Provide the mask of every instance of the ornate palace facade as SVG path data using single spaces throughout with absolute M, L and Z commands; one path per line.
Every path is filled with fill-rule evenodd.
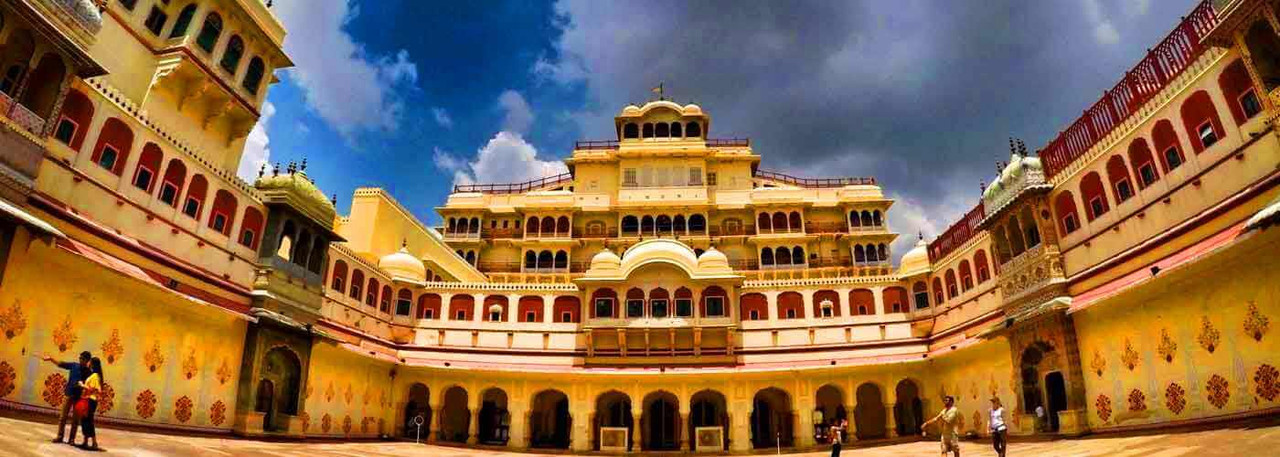
M 286 31 L 261 0 L 0 0 L 0 172 L 0 331 L 0 408 L 51 413 L 62 404 L 62 374 L 36 356 L 93 350 L 112 373 L 101 411 L 106 421 L 192 432 L 324 438 L 422 437 L 440 443 L 593 451 L 689 450 L 745 452 L 759 448 L 806 448 L 826 442 L 826 424 L 848 417 L 856 441 L 912 435 L 943 395 L 957 396 L 967 431 L 984 435 L 986 399 L 999 395 L 1014 413 L 1014 433 L 1076 435 L 1230 421 L 1280 412 L 1280 347 L 1269 323 L 1280 311 L 1280 213 L 1279 29 L 1274 1 L 1215 1 L 1199 4 L 1118 83 L 1048 144 L 1032 152 L 1018 141 L 971 211 L 931 242 L 921 240 L 894 265 L 887 215 L 893 204 L 873 178 L 808 179 L 766 171 L 748 139 L 714 139 L 709 111 L 664 100 L 623 108 L 615 119 L 616 140 L 578 142 L 565 162 L 570 172 L 525 183 L 457 186 L 441 208 L 442 227 L 427 227 L 381 188 L 357 188 L 344 216 L 306 175 L 306 162 L 263 171 L 252 185 L 236 178 L 246 134 L 257 119 L 274 70 L 292 65 L 280 47 Z

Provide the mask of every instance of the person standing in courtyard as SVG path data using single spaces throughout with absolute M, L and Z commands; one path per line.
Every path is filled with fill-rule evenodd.
M 844 427 L 847 421 L 841 418 L 831 425 L 828 432 L 832 445 L 831 450 L 831 457 L 839 457 L 841 453 L 843 436 L 844 434 Z
M 95 415 L 102 386 L 103 378 L 102 364 L 100 358 L 92 357 L 90 365 L 90 370 L 85 380 L 80 383 L 82 390 L 81 396 L 88 402 L 87 410 L 79 417 L 80 425 L 83 430 L 84 440 L 80 447 L 87 450 L 98 450 L 99 448 L 96 438 Z M 68 442 L 73 442 L 75 437 L 75 424 L 73 424 Z
M 950 453 L 956 457 L 960 457 L 959 438 L 956 429 L 957 422 L 960 417 L 960 412 L 954 405 L 954 399 L 951 395 L 944 397 L 944 408 L 938 415 L 921 425 L 922 429 L 935 422 L 940 422 L 941 448 L 941 455 L 945 457 Z M 926 431 L 922 431 L 922 436 L 928 435 Z
M 1004 410 L 998 396 L 991 397 L 991 408 L 989 414 L 989 429 L 991 434 L 993 446 L 998 457 L 1005 457 L 1007 445 L 1007 428 L 1004 418 Z
M 87 351 L 80 352 L 78 362 L 59 362 L 47 355 L 43 356 L 44 360 L 68 371 L 67 381 L 64 388 L 65 397 L 60 413 L 57 437 L 51 441 L 55 443 L 62 442 L 64 437 L 64 430 L 71 415 L 71 407 L 80 399 L 81 391 L 80 383 L 88 376 L 91 353 Z M 72 440 L 68 440 L 68 444 L 74 444 Z

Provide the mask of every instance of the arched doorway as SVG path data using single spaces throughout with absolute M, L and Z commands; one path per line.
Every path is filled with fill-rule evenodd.
M 631 411 L 631 399 L 625 394 L 618 391 L 609 391 L 599 396 L 596 402 L 594 435 L 595 449 L 624 447 L 630 452 L 634 429 Z M 625 440 L 615 432 L 602 433 L 603 428 L 617 429 L 626 428 Z
M 1056 371 L 1048 374 L 1045 378 L 1045 384 L 1048 403 L 1046 415 L 1047 414 L 1049 430 L 1056 433 L 1059 429 L 1058 413 L 1067 409 L 1067 398 L 1065 380 L 1062 373 Z
M 724 450 L 728 450 L 728 443 L 726 426 L 729 422 L 726 398 L 719 392 L 712 390 L 704 390 L 694 394 L 691 398 L 690 416 L 688 420 L 688 430 L 689 436 L 693 437 L 690 451 L 709 449 L 718 446 Z M 719 443 L 716 442 L 713 431 L 705 437 L 697 432 L 699 427 L 720 427 Z
M 267 352 L 264 358 L 258 389 L 257 409 L 264 414 L 263 423 L 263 431 L 280 431 L 279 427 L 285 423 L 276 416 L 281 414 L 290 415 L 297 415 L 301 381 L 301 364 L 296 354 L 284 347 L 275 347 Z M 263 398 L 264 393 L 268 398 Z
M 530 429 L 530 447 L 537 448 L 568 449 L 570 442 L 571 418 L 569 412 L 569 401 L 565 394 L 557 390 L 545 390 L 537 394 L 533 400 L 529 419 Z
M 428 387 L 420 383 L 415 383 L 410 387 L 407 401 L 404 412 L 404 419 L 402 437 L 426 440 L 430 429 L 431 413 L 429 402 L 430 396 Z
M 459 386 L 453 386 L 444 392 L 444 399 L 441 409 L 440 425 L 438 438 L 440 441 L 465 443 L 468 438 L 471 413 L 468 408 L 468 395 L 465 389 Z
M 771 387 L 758 391 L 753 400 L 753 411 L 750 419 L 753 449 L 765 449 L 777 447 L 793 447 L 793 416 L 789 396 L 786 392 L 780 389 Z
M 680 417 L 677 397 L 669 392 L 659 391 L 648 395 L 643 399 L 642 432 L 642 449 L 647 451 L 679 450 L 679 429 Z
M 886 421 L 886 411 L 881 390 L 877 385 L 868 382 L 859 386 L 856 391 L 855 419 L 858 439 L 887 438 Z
M 1038 408 L 1044 406 L 1044 399 L 1040 384 L 1040 372 L 1038 366 L 1044 359 L 1046 352 L 1052 351 L 1049 346 L 1041 342 L 1035 342 L 1030 345 L 1022 352 L 1020 360 L 1020 368 L 1022 395 L 1022 411 L 1033 414 Z M 1049 425 L 1037 423 L 1037 428 Z
M 502 389 L 494 387 L 484 391 L 481 397 L 482 402 L 478 418 L 478 442 L 483 444 L 506 445 L 509 439 L 510 413 L 509 415 L 507 394 Z
M 923 421 L 923 403 L 919 396 L 919 389 L 915 382 L 905 379 L 898 383 L 895 389 L 897 401 L 894 406 L 894 417 L 898 436 L 910 436 L 920 434 Z
M 829 432 L 831 426 L 836 425 L 839 421 L 847 419 L 847 413 L 844 403 L 843 393 L 836 385 L 826 384 L 819 388 L 815 395 L 816 410 L 820 415 L 820 421 L 816 416 L 814 421 L 815 435 L 818 439 L 819 443 L 826 444 L 830 443 L 833 438 Z M 848 438 L 846 433 L 844 441 Z

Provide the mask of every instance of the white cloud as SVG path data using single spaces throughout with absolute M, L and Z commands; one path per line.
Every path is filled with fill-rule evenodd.
M 431 112 L 436 123 L 440 126 L 446 129 L 451 129 L 453 126 L 453 120 L 445 109 L 436 107 L 438 108 L 432 108 Z
M 535 116 L 532 110 L 522 95 L 513 90 L 506 90 L 499 96 L 498 103 L 500 107 L 506 111 L 503 126 L 504 131 L 519 133 L 526 133 L 534 120 Z
M 456 172 L 468 169 L 468 163 L 461 158 L 436 146 L 433 150 L 433 162 L 437 168 L 451 172 Z
M 262 105 L 261 116 L 246 138 L 237 174 L 240 178 L 252 183 L 257 177 L 260 167 L 269 163 L 270 157 L 269 139 L 266 129 L 268 123 L 277 110 L 271 102 L 267 101 Z
M 1108 17 L 1105 17 L 1100 0 L 1082 0 L 1082 4 L 1085 16 L 1093 28 L 1092 33 L 1095 40 L 1098 44 L 1107 45 L 1113 45 L 1119 43 L 1119 33 Z
M 417 67 L 405 49 L 388 56 L 372 56 L 342 28 L 359 13 L 347 0 L 279 1 L 274 10 L 288 29 L 284 47 L 296 66 L 288 72 L 292 80 L 303 89 L 308 106 L 351 143 L 360 132 L 372 130 L 391 131 L 396 129 L 404 107 L 402 99 L 397 94 L 397 90 L 414 84 L 418 77 Z
M 498 133 L 477 151 L 475 159 L 468 163 L 443 151 L 437 150 L 433 158 L 437 167 L 449 171 L 454 171 L 455 184 L 482 183 L 515 183 L 568 172 L 564 163 L 558 160 L 543 160 L 538 157 L 538 151 L 518 133 L 503 131 Z

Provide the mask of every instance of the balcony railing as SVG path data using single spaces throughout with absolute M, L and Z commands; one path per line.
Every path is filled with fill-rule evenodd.
M 617 238 L 619 235 L 619 230 L 615 227 L 610 227 L 597 231 L 593 231 L 578 229 L 574 229 L 573 236 L 575 238 L 599 239 L 604 238 Z
M 719 236 L 747 236 L 756 234 L 755 225 L 736 225 L 732 226 L 714 225 L 709 225 L 709 234 L 714 237 Z
M 482 229 L 481 234 L 483 239 L 520 239 L 524 237 L 524 233 L 523 229 L 511 228 L 489 228 L 487 229 Z
M 1197 59 L 1205 49 L 1200 40 L 1219 23 L 1211 0 L 1205 0 L 1195 7 L 1168 36 L 1158 44 L 1110 90 L 1104 93 L 1101 99 L 1084 111 L 1083 115 L 1074 122 L 1038 152 L 1044 162 L 1047 177 L 1051 178 L 1074 162 L 1141 108 L 1148 100 L 1159 92 Z
M 455 185 L 453 192 L 457 193 L 468 192 L 473 192 L 495 194 L 504 194 L 521 193 L 543 188 L 571 182 L 573 177 L 571 173 L 563 173 L 558 175 L 550 176 L 520 183 L 492 184 L 471 184 Z
M 851 230 L 846 222 L 810 222 L 805 224 L 805 232 L 810 233 L 847 233 Z
M 574 146 L 574 150 L 602 150 L 619 149 L 620 145 L 620 142 L 616 140 L 600 140 L 598 141 L 575 141 Z
M 936 261 L 943 258 L 955 249 L 961 246 L 978 233 L 978 224 L 985 216 L 984 204 L 980 202 L 961 219 L 948 228 L 944 233 L 929 244 L 929 260 Z
M 0 91 L 0 112 L 16 124 L 20 126 L 38 137 L 44 135 L 45 120 L 23 105 L 4 93 Z
M 828 178 L 802 178 L 766 170 L 755 170 L 752 175 L 757 178 L 766 179 L 793 185 L 805 188 L 831 188 L 848 186 L 853 185 L 875 185 L 876 181 L 874 177 L 850 177 Z
M 448 240 L 473 240 L 481 238 L 481 233 L 477 232 L 461 232 L 455 231 L 453 232 L 447 231 L 442 227 L 437 227 L 438 231 L 442 232 L 444 238 Z
M 705 142 L 707 147 L 750 147 L 750 138 L 729 138 L 727 139 L 707 139 Z
M 866 226 L 852 226 L 848 227 L 850 232 L 864 233 L 871 232 L 881 232 L 887 230 L 886 226 L 882 225 L 870 225 Z

